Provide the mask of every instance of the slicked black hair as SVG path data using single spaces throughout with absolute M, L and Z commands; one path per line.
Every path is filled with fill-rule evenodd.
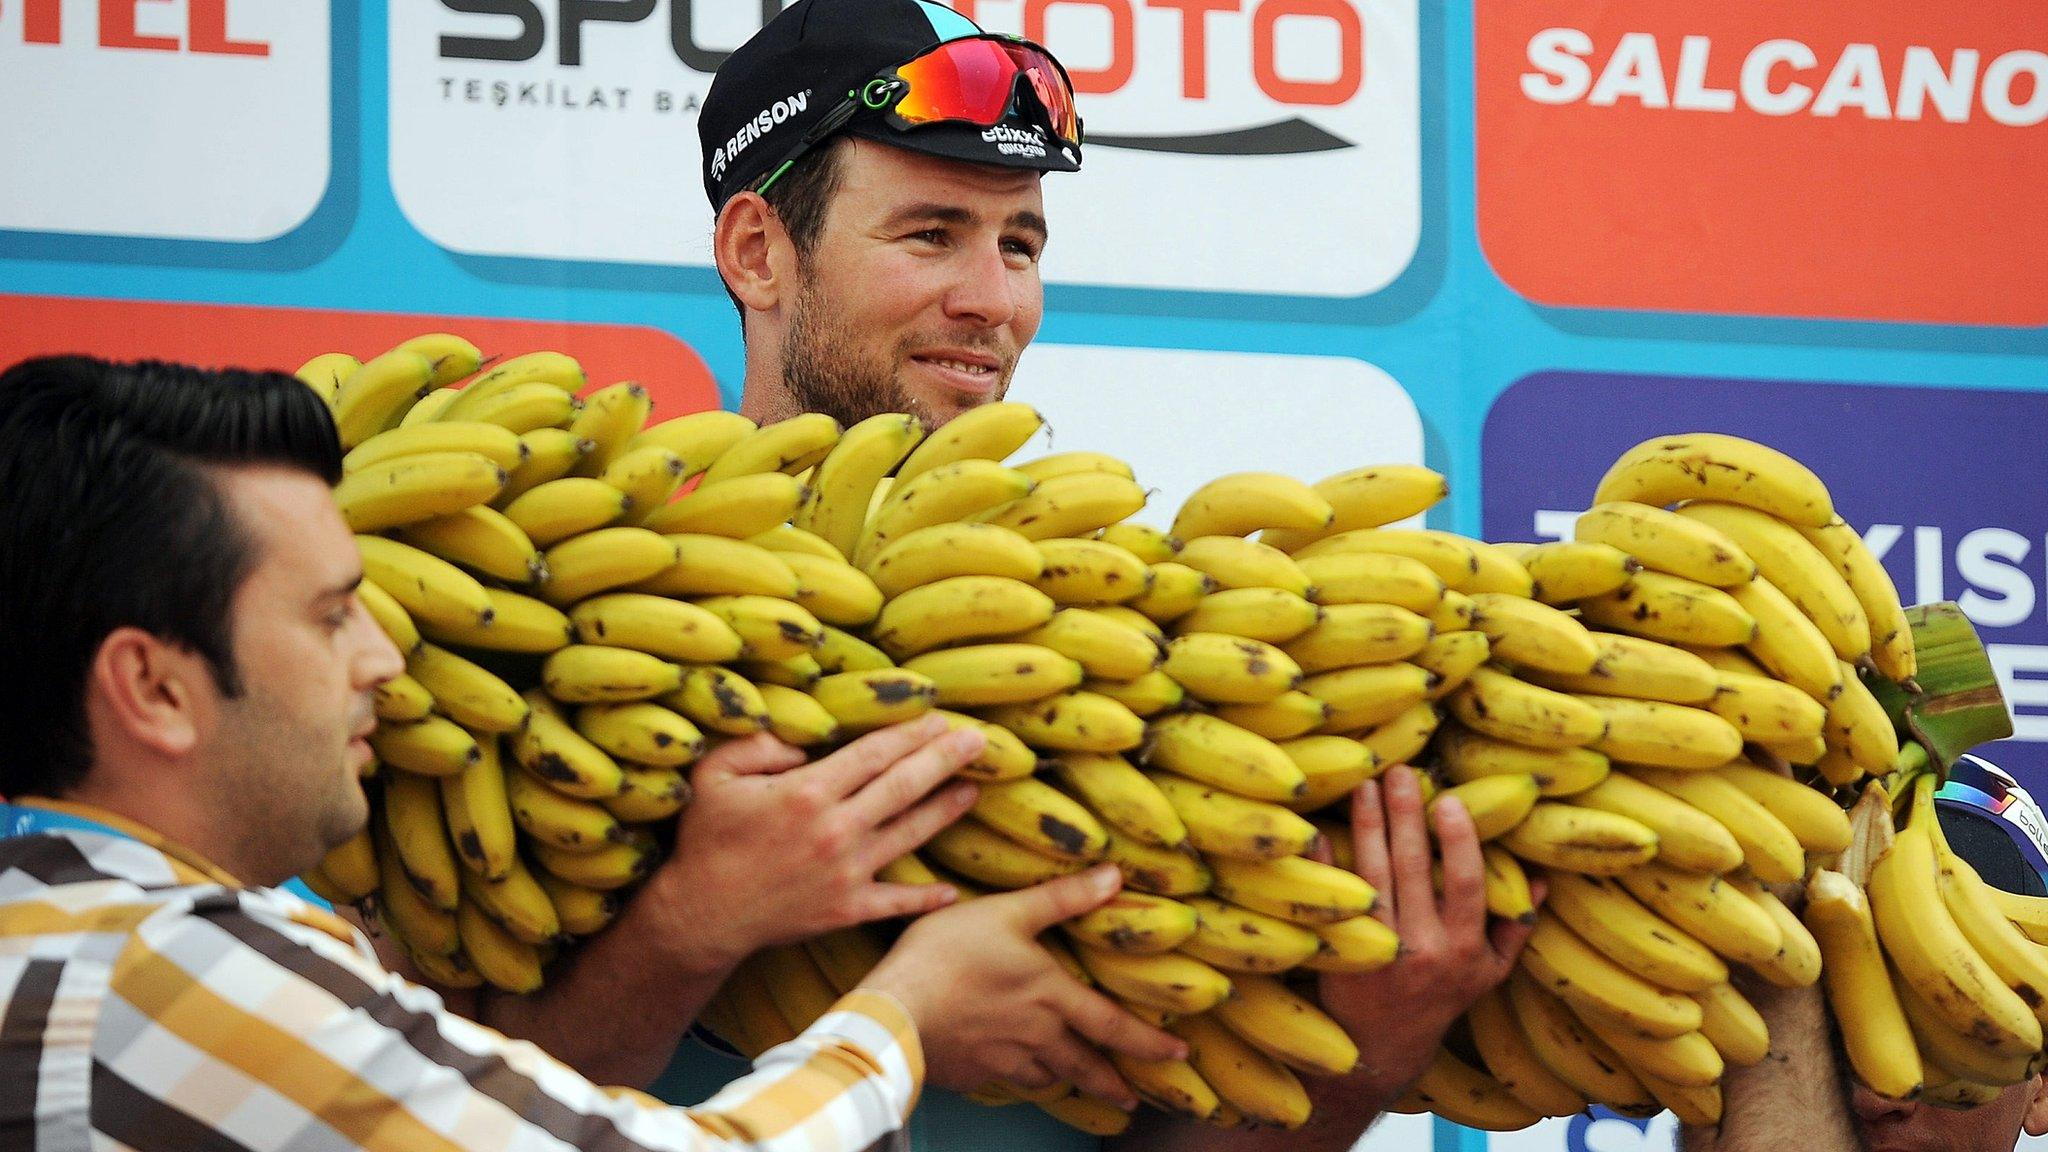
M 230 599 L 256 563 L 249 531 L 237 522 L 212 469 L 264 464 L 298 469 L 335 483 L 342 455 L 331 415 L 313 391 L 290 375 L 274 372 L 202 369 L 164 362 L 112 363 L 82 355 L 27 360 L 0 373 L 0 749 L 0 794 L 59 796 L 83 780 L 93 757 L 84 706 L 87 671 L 109 633 L 133 626 L 203 657 L 222 692 L 233 697 L 243 690 L 233 657 Z

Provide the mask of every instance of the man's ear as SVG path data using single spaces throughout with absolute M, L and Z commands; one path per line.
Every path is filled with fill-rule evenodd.
M 87 677 L 88 712 L 115 728 L 123 739 L 172 757 L 189 754 L 199 740 L 201 721 L 199 716 L 200 688 L 194 678 L 212 675 L 201 656 L 174 648 L 152 634 L 133 626 L 113 630 L 103 641 L 89 667 Z
M 2023 1120 L 2023 1127 L 2026 1133 L 2033 1136 L 2048 1135 L 2048 1076 L 2041 1076 L 2033 1081 L 2034 1094 Z
M 723 281 L 746 309 L 765 312 L 774 308 L 788 289 L 787 276 L 791 243 L 779 217 L 758 193 L 742 192 L 735 195 L 719 212 L 714 235 L 714 257 Z

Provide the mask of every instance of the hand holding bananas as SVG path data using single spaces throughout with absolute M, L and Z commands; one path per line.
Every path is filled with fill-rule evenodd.
M 891 993 L 906 1005 L 919 1026 L 931 1082 L 967 1092 L 998 1080 L 1029 1090 L 1070 1083 L 1083 1093 L 1132 1109 L 1139 1102 L 1105 1053 L 1146 1063 L 1185 1059 L 1187 1044 L 1171 1034 L 1141 1022 L 1114 1001 L 1074 980 L 1034 938 L 1060 923 L 1090 913 L 1115 896 L 1122 880 L 1113 867 L 1100 866 L 1031 888 L 982 898 L 926 916 L 912 924 L 862 985 Z
M 803 752 L 763 734 L 736 740 L 707 755 L 691 774 L 695 797 L 679 818 L 676 852 L 650 880 L 643 896 L 661 900 L 699 966 L 724 970 L 764 946 L 793 943 L 854 924 L 925 913 L 951 902 L 952 892 L 943 886 L 912 886 L 876 881 L 876 872 L 964 814 L 977 798 L 972 783 L 945 783 L 980 753 L 983 739 L 975 730 L 951 731 L 936 717 L 928 716 L 866 735 L 823 758 L 807 763 Z

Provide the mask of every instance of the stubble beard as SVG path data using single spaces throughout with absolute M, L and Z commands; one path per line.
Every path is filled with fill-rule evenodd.
M 897 374 L 897 366 L 908 361 L 914 348 L 909 341 L 880 352 L 865 347 L 857 334 L 820 297 L 810 276 L 802 277 L 781 350 L 785 389 L 797 412 L 828 414 L 846 428 L 881 413 L 907 413 L 917 416 L 927 429 L 935 428 L 965 408 L 934 412 L 933 406 L 912 394 Z M 988 402 L 1004 397 L 1015 361 L 1002 368 L 1002 380 L 987 398 Z

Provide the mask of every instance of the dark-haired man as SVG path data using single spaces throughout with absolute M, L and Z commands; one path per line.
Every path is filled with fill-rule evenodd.
M 326 406 L 292 376 L 66 358 L 28 361 L 0 379 L 0 727 L 0 1065 L 0 1143 L 9 1148 L 254 1149 L 861 1149 L 902 1129 L 931 1062 L 935 1077 L 970 1086 L 1035 1065 L 1088 1077 L 1101 1060 L 1080 1038 L 1157 1059 L 1183 1049 L 1065 978 L 1034 940 L 1039 932 L 1110 897 L 1120 878 L 1106 866 L 1036 889 L 943 909 L 916 921 L 860 988 L 701 1107 L 687 1110 L 593 1083 L 537 1048 L 451 1013 L 434 994 L 383 968 L 360 932 L 327 911 L 274 888 L 362 829 L 369 809 L 357 775 L 369 758 L 373 690 L 403 670 L 403 660 L 357 599 L 362 560 L 330 494 L 342 456 Z M 567 1028 L 577 1015 L 601 1043 L 632 1042 L 675 1015 L 676 977 L 698 970 L 726 924 L 682 917 L 654 879 L 618 923 L 509 1022 Z M 849 830 L 881 813 L 906 811 L 981 748 L 930 717 L 870 735 L 799 771 L 770 740 L 734 742 L 705 762 L 791 807 L 830 806 Z M 824 891 L 875 897 L 856 863 Z M 638 956 L 638 968 L 605 969 L 611 954 Z M 971 948 L 980 962 L 964 972 L 953 961 Z M 1105 1065 L 1099 1091 L 1123 1089 Z
M 1771 1052 L 1764 1062 L 1749 1068 L 1730 1068 L 1723 1084 L 1724 1110 L 1722 1124 L 1712 1128 L 1685 1128 L 1680 1137 L 1684 1152 L 1771 1152 L 1792 1147 L 1811 1152 L 2011 1152 L 2022 1133 L 2048 1135 L 2048 1073 L 2006 1087 L 1988 1102 L 1962 1111 L 1879 1096 L 1852 1078 L 1832 1034 L 1827 1003 L 1820 987 L 1782 989 L 1752 981 L 1746 990 L 1770 1027 Z M 1954 850 L 1991 886 L 2022 895 L 2048 898 L 2048 817 L 2016 779 L 1980 756 L 1959 756 L 1934 800 L 1942 830 Z
M 1084 136 L 1068 76 L 1039 45 L 985 32 L 966 17 L 933 0 L 798 0 L 727 59 L 705 100 L 699 125 L 706 193 L 717 216 L 713 248 L 724 285 L 739 309 L 747 357 L 741 411 L 760 421 L 822 411 L 849 425 L 882 411 L 914 411 L 931 427 L 1003 395 L 1044 314 L 1039 259 L 1053 230 L 1039 187 L 1043 173 L 1079 170 Z M 1323 1002 L 1358 1039 L 1365 1058 L 1352 1078 L 1315 1085 L 1319 1114 L 1308 1131 L 1248 1133 L 1145 1120 L 1124 1142 L 1157 1149 L 1345 1149 L 1421 1071 L 1457 1015 L 1507 971 L 1527 931 L 1523 926 L 1486 924 L 1477 845 L 1468 816 L 1454 803 L 1437 810 L 1446 884 L 1441 898 L 1430 887 L 1431 835 L 1413 774 L 1398 768 L 1356 797 L 1359 870 L 1383 893 L 1379 914 L 1401 932 L 1402 958 L 1381 973 L 1324 980 Z M 932 1148 L 1083 1147 L 1094 1143 L 1018 1108 L 991 1113 L 941 1104 L 920 1134 Z M 680 1099 L 690 1080 L 680 1065 L 672 1082 Z

